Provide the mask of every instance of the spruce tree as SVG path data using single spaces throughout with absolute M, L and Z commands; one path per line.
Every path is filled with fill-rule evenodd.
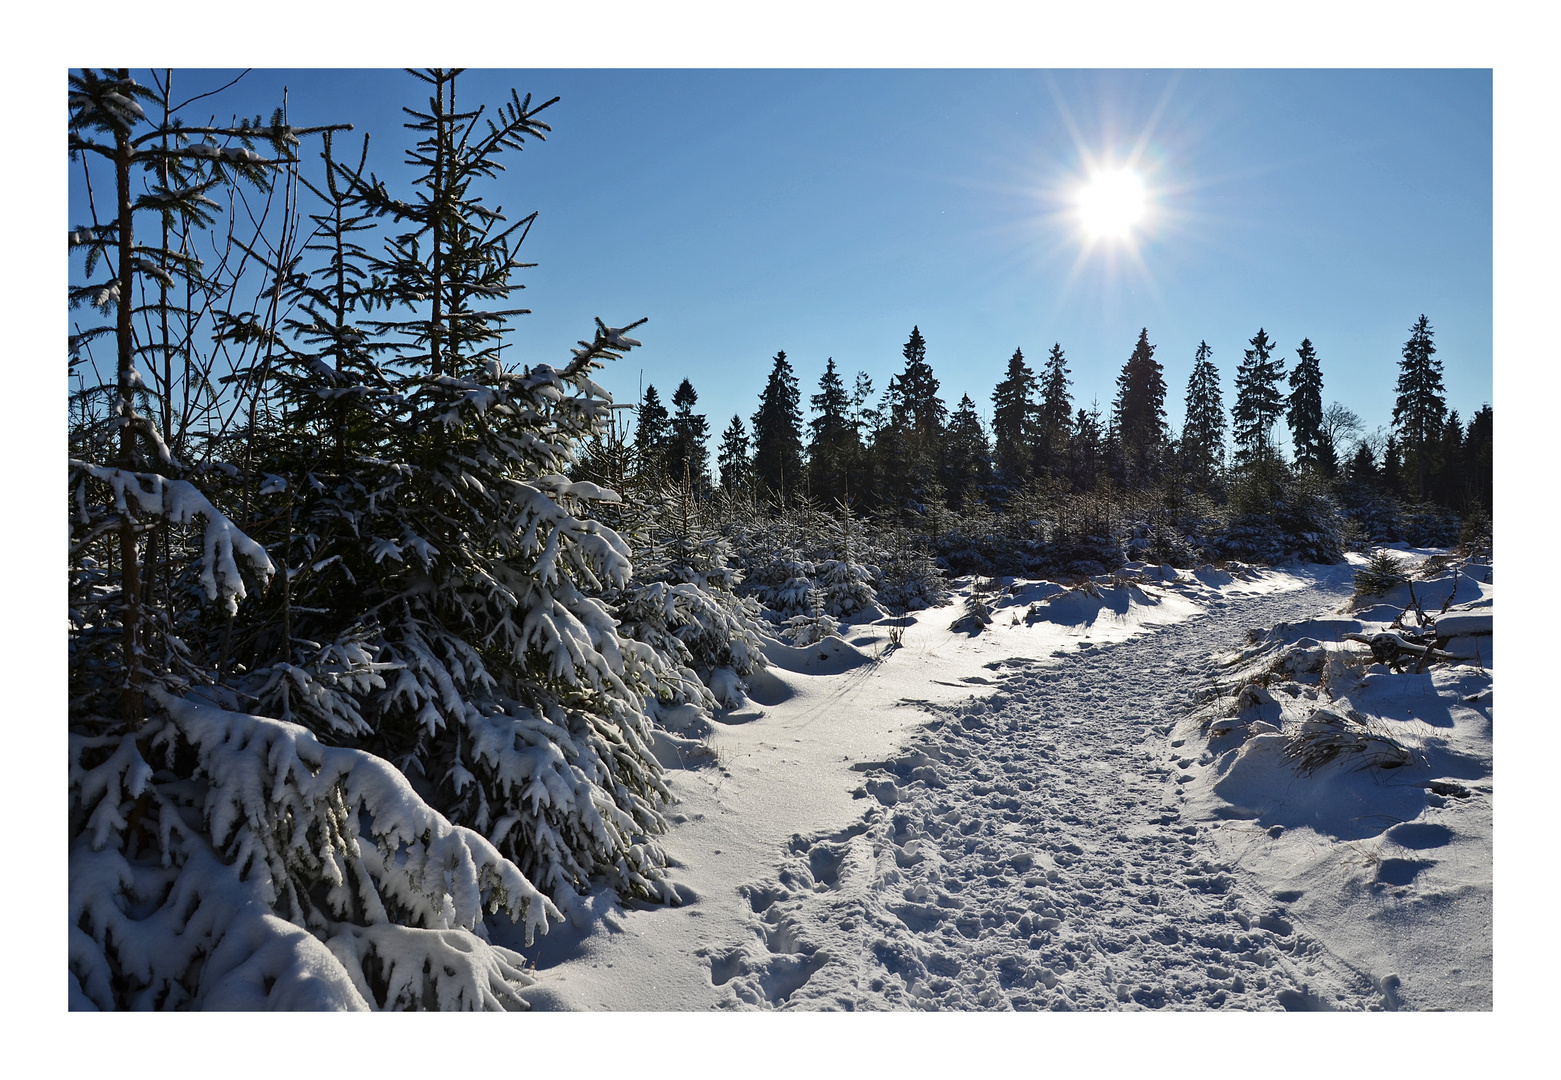
M 903 431 L 934 439 L 941 433 L 947 416 L 947 407 L 938 395 L 939 383 L 926 359 L 926 343 L 919 331 L 919 327 L 914 326 L 911 335 L 902 350 L 906 363 L 902 372 L 891 380 L 889 390 L 891 423 Z
M 1244 465 L 1274 460 L 1276 455 L 1272 440 L 1272 429 L 1283 411 L 1283 399 L 1278 387 L 1284 373 L 1282 361 L 1273 357 L 1274 343 L 1261 328 L 1251 341 L 1236 375 L 1236 402 L 1232 409 L 1233 435 L 1237 446 L 1236 463 Z
M 1425 499 L 1446 409 L 1441 360 L 1437 360 L 1432 329 L 1423 313 L 1411 329 L 1411 338 L 1403 345 L 1392 420 L 1400 448 L 1413 468 L 1417 498 Z
M 944 438 L 942 479 L 949 507 L 972 507 L 991 481 L 992 450 L 983 426 L 970 397 L 965 394 L 949 419 Z
M 933 489 L 940 487 L 941 441 L 948 410 L 938 393 L 939 383 L 926 359 L 926 342 L 916 326 L 902 350 L 906 367 L 890 380 L 885 396 L 888 422 L 880 431 L 875 448 L 886 500 L 907 510 L 914 511 L 942 502 L 942 495 Z
M 1226 423 L 1218 370 L 1211 360 L 1212 350 L 1205 341 L 1201 341 L 1195 355 L 1195 364 L 1189 379 L 1185 404 L 1185 420 L 1182 438 L 1182 452 L 1196 481 L 1207 490 L 1224 469 L 1225 450 L 1224 439 Z
M 1432 499 L 1443 506 L 1463 511 L 1468 506 L 1469 500 L 1464 440 L 1464 426 L 1456 409 L 1451 409 L 1444 422 L 1436 453 L 1436 466 L 1430 487 Z
M 866 372 L 858 371 L 855 377 L 851 394 L 849 418 L 858 449 L 856 468 L 851 489 L 858 494 L 853 501 L 863 506 L 881 504 L 884 496 L 883 483 L 885 476 L 883 464 L 875 450 L 887 421 L 886 407 L 882 401 L 875 406 L 872 402 L 874 390 L 872 379 Z
M 1018 348 L 1009 360 L 1006 376 L 993 391 L 993 431 L 996 466 L 1003 483 L 1014 489 L 1020 488 L 1029 475 L 1034 461 L 1030 443 L 1035 424 L 1037 380 L 1033 371 L 1025 364 L 1022 350 Z
M 1092 402 L 1091 408 L 1087 411 L 1081 406 L 1077 411 L 1073 424 L 1073 433 L 1069 443 L 1069 477 L 1075 490 L 1082 492 L 1092 492 L 1097 486 L 1105 466 L 1105 433 L 1102 427 L 1102 415 L 1098 402 Z
M 1133 351 L 1117 379 L 1117 396 L 1113 405 L 1112 421 L 1121 447 L 1125 481 L 1130 485 L 1135 485 L 1153 477 L 1158 471 L 1167 436 L 1164 405 L 1166 389 L 1161 365 L 1154 358 L 1154 347 L 1147 341 L 1147 328 L 1143 328 Z
M 396 199 L 376 176 L 361 193 L 366 206 L 407 229 L 393 236 L 375 269 L 384 274 L 394 300 L 413 310 L 409 318 L 384 322 L 383 329 L 403 336 L 432 376 L 470 377 L 497 362 L 500 335 L 508 320 L 529 310 L 496 307 L 522 286 L 512 278 L 521 265 L 514 256 L 536 218 L 535 211 L 507 222 L 501 205 L 488 206 L 472 184 L 494 178 L 503 171 L 502 152 L 521 150 L 527 139 L 542 140 L 550 127 L 537 116 L 559 99 L 535 104 L 514 94 L 489 117 L 487 107 L 461 111 L 455 102 L 460 69 L 431 69 L 409 72 L 432 89 L 426 111 L 404 109 L 413 121 L 405 126 L 422 136 L 407 155 L 407 163 L 423 170 L 412 177 L 413 200 Z
M 396 198 L 377 179 L 354 188 L 363 205 L 392 218 L 379 296 L 410 315 L 381 321 L 381 334 L 400 341 L 386 406 L 399 410 L 385 442 L 348 459 L 341 503 L 309 497 L 319 477 L 297 476 L 291 580 L 297 637 L 319 644 L 314 657 L 268 664 L 265 656 L 248 657 L 261 699 L 281 702 L 284 686 L 293 718 L 332 738 L 352 740 L 398 764 L 452 822 L 478 830 L 563 908 L 602 880 L 626 896 L 667 897 L 662 856 L 651 836 L 664 827 L 658 807 L 666 799 L 643 705 L 666 670 L 665 658 L 628 648 L 602 598 L 632 572 L 626 543 L 595 519 L 594 508 L 619 496 L 564 476 L 586 442 L 610 428 L 613 402 L 592 378 L 596 370 L 638 344 L 622 329 L 598 325 L 565 365 L 506 370 L 499 357 L 500 335 L 519 310 L 500 306 L 513 291 L 523 230 L 483 202 L 475 183 L 496 177 L 505 158 L 545 132 L 530 101 L 513 93 L 490 123 L 485 109 L 456 109 L 457 72 L 414 73 L 435 91 L 426 110 L 410 112 L 417 143 L 411 198 Z M 362 654 L 396 676 L 385 682 L 360 669 L 341 671 L 341 657 Z M 339 515 L 351 519 L 351 532 L 329 523 Z
M 1072 431 L 1073 423 L 1069 375 L 1065 355 L 1060 343 L 1054 343 L 1050 350 L 1040 385 L 1040 398 L 1035 419 L 1036 430 L 1034 437 L 1037 451 L 1041 453 L 1049 467 L 1056 469 L 1066 455 L 1066 447 Z
M 831 356 L 820 379 L 818 392 L 809 399 L 816 417 L 809 422 L 808 468 L 812 495 L 827 506 L 861 489 L 853 481 L 857 479 L 860 446 L 856 428 L 850 417 L 851 403 Z
M 676 410 L 670 422 L 670 434 L 667 445 L 666 464 L 668 476 L 674 483 L 685 484 L 695 493 L 703 491 L 708 485 L 708 449 L 706 444 L 709 434 L 709 426 L 705 416 L 691 411 L 699 398 L 689 379 L 684 378 L 674 394 L 673 401 Z
M 646 386 L 644 395 L 636 411 L 635 447 L 637 462 L 637 473 L 640 478 L 653 482 L 667 477 L 667 456 L 672 434 L 670 416 L 654 384 Z
M 750 440 L 740 415 L 735 415 L 723 434 L 717 457 L 721 487 L 729 495 L 735 496 L 749 492 L 752 476 L 752 463 L 750 455 Z
M 752 421 L 755 450 L 753 464 L 755 482 L 762 489 L 784 497 L 800 492 L 804 483 L 801 428 L 800 395 L 797 379 L 784 351 L 776 353 L 773 367 Z
M 493 942 L 495 913 L 519 919 L 525 939 L 604 882 L 627 895 L 669 898 L 654 840 L 665 796 L 642 708 L 666 676 L 667 661 L 618 637 L 600 590 L 628 580 L 628 548 L 588 512 L 615 495 L 563 476 L 582 442 L 610 425 L 612 405 L 591 374 L 637 342 L 602 323 L 565 366 L 506 371 L 497 353 L 516 238 L 501 218 L 424 173 L 419 200 L 396 204 L 327 157 L 315 238 L 300 255 L 291 214 L 265 242 L 244 246 L 268 277 L 260 311 L 221 314 L 218 347 L 250 346 L 229 387 L 246 414 L 236 438 L 214 429 L 205 442 L 242 464 L 214 459 L 187 469 L 196 480 L 239 473 L 246 486 L 205 495 L 190 479 L 73 462 L 73 507 L 94 518 L 88 484 L 109 489 L 108 505 L 194 529 L 190 592 L 200 607 L 182 629 L 204 636 L 183 655 L 217 687 L 189 696 L 170 680 L 146 687 L 147 712 L 123 733 L 93 715 L 69 740 L 72 1008 L 523 1008 L 524 958 Z M 393 238 L 378 281 L 358 292 L 365 249 L 350 239 L 365 208 L 395 219 L 465 217 L 471 233 L 446 237 L 439 320 L 395 267 L 411 233 Z M 251 148 L 258 137 L 286 147 L 300 132 L 281 121 L 231 134 L 188 128 L 168 137 L 169 150 L 232 172 L 279 165 Z M 490 175 L 458 158 L 518 146 L 522 126 L 507 112 L 485 137 L 424 131 L 452 154 L 439 176 Z M 148 426 L 134 428 L 148 462 L 182 469 Z M 123 112 L 136 101 L 120 78 L 101 98 Z M 386 302 L 413 309 L 408 320 L 366 321 Z M 227 498 L 252 522 L 253 538 L 212 502 Z M 91 636 L 72 599 L 72 644 Z M 386 363 L 363 335 L 387 334 Z M 446 106 L 421 115 L 454 117 L 452 75 Z M 133 243 L 129 221 L 115 239 Z
M 1464 441 L 1464 456 L 1471 502 L 1481 508 L 1488 515 L 1493 512 L 1493 409 L 1487 403 L 1470 418 Z
M 855 377 L 851 397 L 851 421 L 859 440 L 864 446 L 870 444 L 886 422 L 886 417 L 882 408 L 870 405 L 874 390 L 871 377 L 865 372 L 859 371 Z
M 1295 462 L 1298 468 L 1310 468 L 1325 472 L 1321 458 L 1323 435 L 1322 379 L 1319 362 L 1310 339 L 1304 339 L 1298 349 L 1298 363 L 1289 376 L 1291 391 L 1287 401 L 1287 420 L 1295 453 Z

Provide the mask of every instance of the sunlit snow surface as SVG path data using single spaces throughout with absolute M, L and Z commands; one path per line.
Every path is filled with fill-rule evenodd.
M 678 802 L 666 844 L 685 905 L 623 911 L 599 897 L 593 926 L 556 928 L 525 954 L 538 965 L 527 998 L 539 1009 L 1339 1009 L 1490 1008 L 1490 673 L 1478 667 L 1436 667 L 1430 675 L 1385 675 L 1358 665 L 1332 689 L 1375 717 L 1418 697 L 1422 732 L 1412 769 L 1354 772 L 1341 765 L 1304 778 L 1274 753 L 1257 714 L 1242 713 L 1240 731 L 1203 731 L 1212 716 L 1237 709 L 1231 684 L 1327 638 L 1392 620 L 1387 604 L 1320 621 L 1349 601 L 1352 566 L 1199 573 L 1139 566 L 1081 589 L 998 578 L 991 623 L 976 633 L 958 605 L 914 614 L 897 649 L 880 621 L 806 649 L 777 647 L 747 706 L 720 715 L 707 754 L 691 753 L 669 774 Z M 1327 699 L 1313 675 L 1282 672 L 1269 680 L 1281 699 L 1274 719 L 1282 730 Z M 1480 696 L 1434 716 L 1428 702 Z

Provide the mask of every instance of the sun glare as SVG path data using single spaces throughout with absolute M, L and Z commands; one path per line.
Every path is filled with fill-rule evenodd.
M 1142 221 L 1147 210 L 1147 194 L 1142 179 L 1129 168 L 1095 172 L 1076 195 L 1076 204 L 1080 223 L 1087 236 L 1093 240 L 1124 240 L 1129 238 L 1135 225 Z

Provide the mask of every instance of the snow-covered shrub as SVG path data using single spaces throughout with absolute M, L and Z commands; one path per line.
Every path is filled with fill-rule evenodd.
M 879 576 L 875 585 L 879 604 L 896 613 L 940 606 L 949 600 L 950 594 L 944 574 L 926 551 L 914 545 L 902 534 L 892 534 L 888 544 L 878 557 Z
M 1089 577 L 1108 572 L 1122 565 L 1127 559 L 1122 543 L 1116 537 L 1097 535 L 1082 535 L 1062 538 L 1052 543 L 1051 558 L 1058 570 L 1076 576 Z
M 1305 776 L 1336 762 L 1358 769 L 1395 769 L 1411 764 L 1415 759 L 1412 752 L 1389 734 L 1351 716 L 1342 716 L 1328 709 L 1318 709 L 1289 737 L 1285 745 L 1284 756 Z
M 755 564 L 750 580 L 754 593 L 766 609 L 782 619 L 788 619 L 797 615 L 812 615 L 822 610 L 822 594 L 813 580 L 816 570 L 815 564 L 794 547 L 776 551 L 768 560 Z
M 878 596 L 872 584 L 874 571 L 871 566 L 848 559 L 827 559 L 815 566 L 822 610 L 828 615 L 839 618 L 848 618 L 875 605 Z
M 1353 536 L 1351 547 L 1358 550 L 1368 545 L 1399 541 L 1404 538 L 1400 506 L 1391 494 L 1379 490 L 1373 485 L 1362 482 L 1342 484 L 1337 497 L 1340 510 L 1359 529 L 1358 543 Z
M 821 613 L 816 615 L 797 615 L 788 620 L 783 635 L 793 646 L 802 647 L 814 644 L 827 638 L 839 636 L 837 621 L 833 616 Z
M 1490 517 L 1480 508 L 1476 507 L 1465 518 L 1460 527 L 1458 538 L 1458 546 L 1461 551 L 1472 554 L 1478 552 L 1489 554 L 1492 543 L 1493 526 Z
M 1449 509 L 1430 502 L 1417 503 L 1411 502 L 1403 505 L 1401 513 L 1401 538 L 1416 547 L 1450 547 L 1457 543 L 1461 525 L 1458 515 Z
M 972 584 L 971 588 L 964 601 L 962 613 L 951 625 L 952 630 L 967 630 L 974 634 L 992 623 L 992 607 L 990 602 L 991 582 L 983 582 L 978 578 Z
M 876 606 L 877 592 L 873 585 L 876 568 L 868 563 L 873 546 L 867 535 L 865 522 L 853 515 L 847 507 L 841 507 L 835 515 L 830 515 L 819 531 L 823 541 L 814 572 L 823 613 L 836 618 L 847 619 Z
M 1123 545 L 1126 556 L 1131 560 L 1185 567 L 1195 566 L 1204 559 L 1203 546 L 1168 521 L 1156 521 L 1152 523 L 1137 523 Z
M 1353 581 L 1356 595 L 1364 596 L 1381 596 L 1409 580 L 1403 561 L 1388 551 L 1376 551 L 1370 557 L 1368 563 L 1354 572 Z
M 663 674 L 657 690 L 658 699 L 733 707 L 741 702 L 743 679 L 765 665 L 761 638 L 765 631 L 758 602 L 736 593 L 744 575 L 733 565 L 730 541 L 706 524 L 704 510 L 687 491 L 671 490 L 645 496 L 634 514 L 629 534 L 636 544 L 635 573 L 627 586 L 613 594 L 613 608 L 620 621 L 620 633 L 646 643 L 671 659 L 678 678 Z M 696 687 L 679 684 L 691 676 Z
M 289 595 L 271 596 L 253 618 L 276 625 L 279 603 L 287 601 L 292 655 L 278 661 L 255 656 L 250 683 L 266 708 L 285 709 L 322 734 L 344 737 L 397 763 L 432 804 L 453 821 L 482 831 L 562 907 L 599 878 L 624 894 L 666 898 L 661 853 L 649 837 L 664 827 L 658 807 L 668 797 L 652 752 L 644 700 L 676 672 L 676 659 L 620 634 L 604 597 L 629 583 L 632 567 L 628 544 L 591 515 L 595 504 L 617 502 L 617 494 L 562 475 L 579 443 L 608 424 L 612 399 L 591 380 L 592 371 L 636 342 L 600 324 L 594 342 L 583 344 L 568 367 L 410 379 L 400 408 L 405 442 L 365 455 L 315 462 L 290 484 L 292 535 L 273 547 L 289 553 Z M 300 710 L 282 699 L 284 690 L 330 707 Z M 343 656 L 356 657 L 356 671 L 338 670 Z
M 1338 563 L 1343 557 L 1343 518 L 1321 482 L 1310 473 L 1296 479 L 1281 462 L 1255 463 L 1232 484 L 1229 521 L 1222 535 L 1215 539 L 1215 546 L 1223 556 L 1270 563 L 1297 560 L 1320 563 Z
M 72 734 L 69 743 L 69 955 L 71 1008 L 340 1009 L 524 1009 L 518 990 L 529 984 L 520 955 L 490 943 L 485 919 L 497 914 L 523 923 L 526 940 L 560 912 L 480 833 L 452 825 L 420 799 L 400 772 L 371 754 L 322 744 L 298 725 L 240 714 L 153 689 L 154 712 L 136 733 Z

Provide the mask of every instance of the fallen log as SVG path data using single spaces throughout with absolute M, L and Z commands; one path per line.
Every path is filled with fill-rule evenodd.
M 1431 646 L 1412 642 L 1395 633 L 1381 632 L 1370 635 L 1350 633 L 1343 635 L 1343 639 L 1366 644 L 1371 650 L 1374 658 L 1382 662 L 1390 662 L 1401 655 L 1415 657 L 1424 661 L 1437 660 L 1457 662 L 1462 658 Z

